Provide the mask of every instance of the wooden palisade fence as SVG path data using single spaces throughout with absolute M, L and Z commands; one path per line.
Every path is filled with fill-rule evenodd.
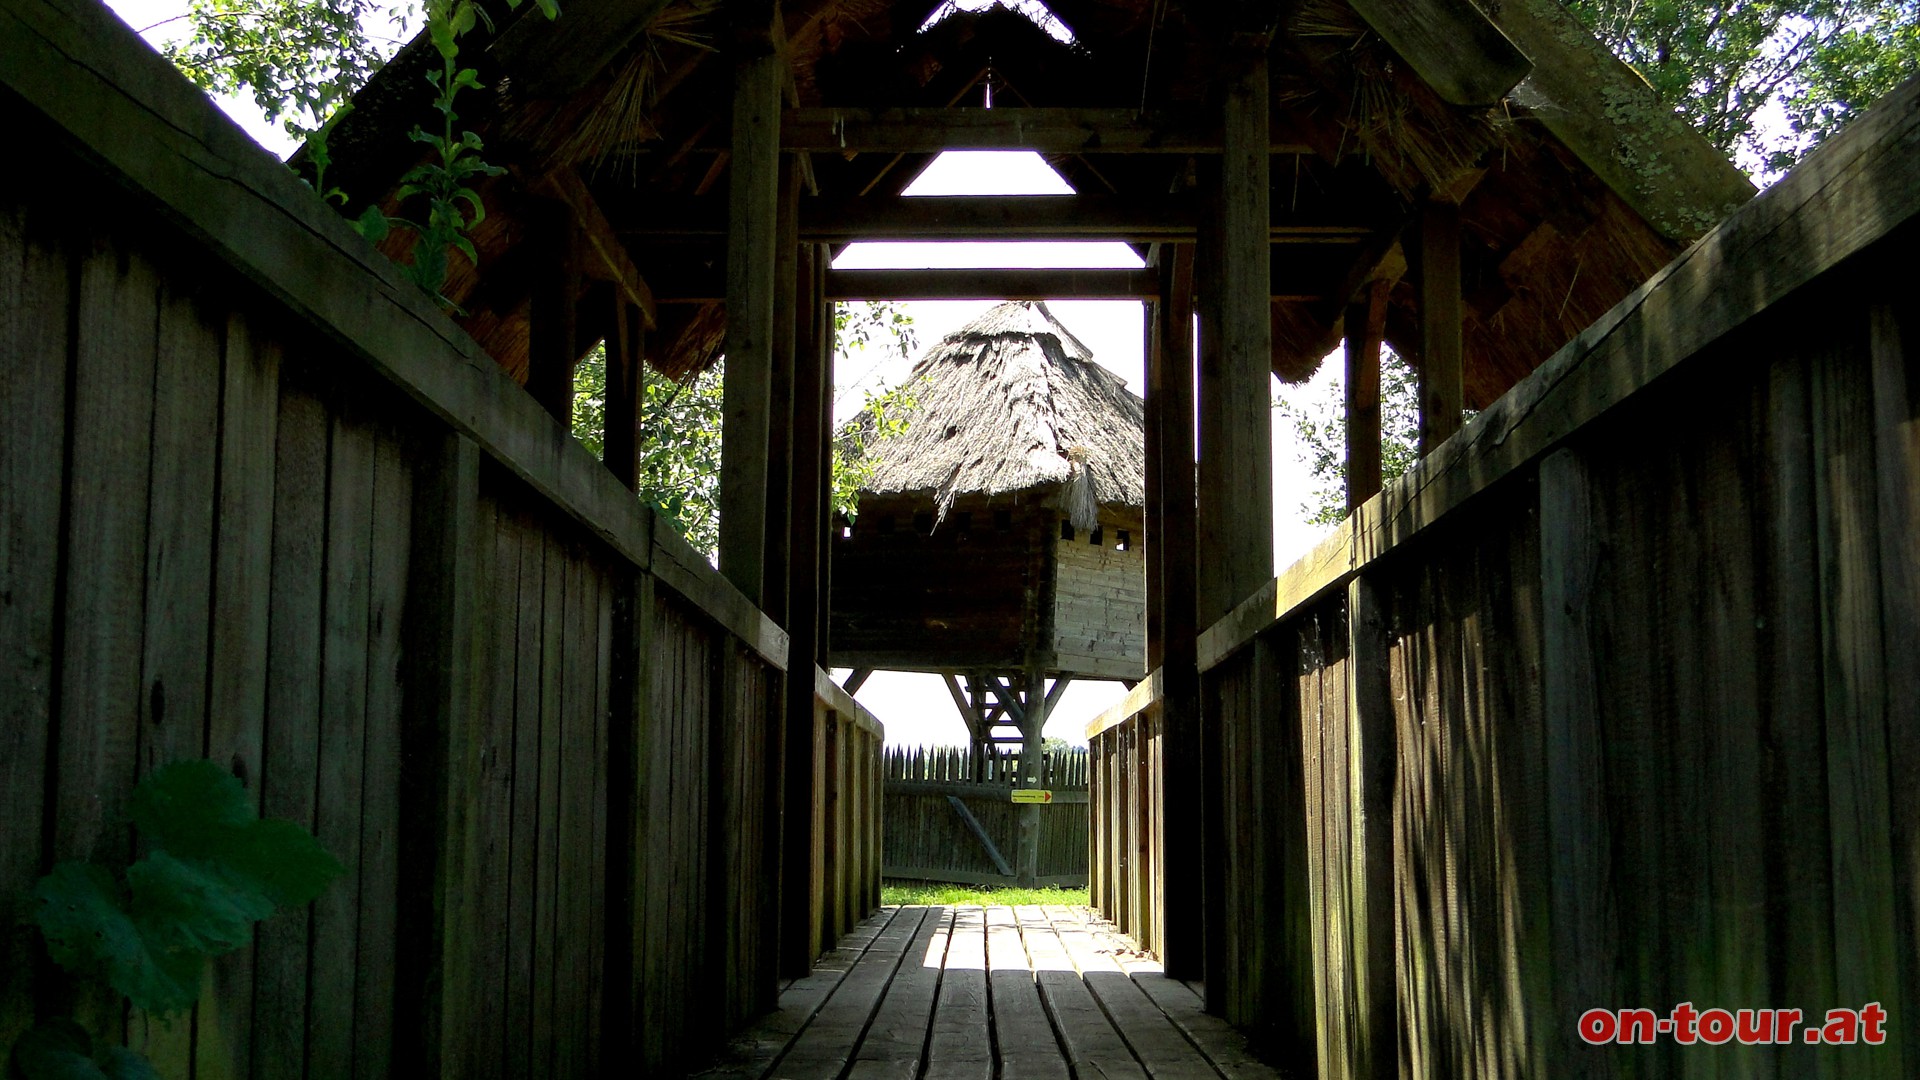
M 817 691 L 813 895 L 778 888 L 784 633 L 636 500 L 413 286 L 100 6 L 23 0 L 0 8 L 0 92 L 13 145 L 33 148 L 36 167 L 0 178 L 0 818 L 0 1047 L 68 1003 L 96 1032 L 148 1050 L 170 1076 L 565 1076 L 666 1069 L 774 1000 L 779 906 L 810 908 L 816 950 L 877 905 L 878 725 L 829 683 Z M 204 755 L 240 774 L 261 811 L 309 827 L 349 870 L 314 906 L 263 923 L 254 946 L 218 960 L 192 1021 L 162 1027 L 37 966 L 20 899 L 54 860 L 123 860 L 133 845 L 125 811 L 135 780 L 161 763 Z
M 1920 327 L 1908 285 L 1920 204 L 1920 82 L 1896 93 L 1619 305 L 1200 639 L 1202 777 L 1166 774 L 1163 747 L 1196 731 L 1167 729 L 1152 685 L 1093 725 L 1094 903 L 1151 945 L 1162 899 L 1203 885 L 1207 1004 L 1320 1077 L 1675 1076 L 1701 1065 L 1735 1076 L 1912 1076 L 1920 1064 L 1920 664 Z M 1702 1008 L 1799 1008 L 1817 1022 L 1828 1008 L 1879 1002 L 1890 1019 L 1884 1047 L 1584 1045 L 1575 1024 L 1589 1007 L 1669 1009 L 1685 1000 Z M 1203 801 L 1203 882 L 1161 881 L 1159 819 L 1176 799 Z
M 884 757 L 885 830 L 883 873 L 890 878 L 977 884 L 1002 884 L 1017 881 L 1021 806 L 1011 801 L 1018 783 L 1018 749 L 1004 746 L 982 756 L 962 747 L 890 747 Z M 1080 886 L 1087 881 L 1087 751 L 1081 747 L 1050 749 L 1044 754 L 1038 787 L 1051 793 L 1051 802 L 1031 807 L 1038 812 L 1036 885 Z

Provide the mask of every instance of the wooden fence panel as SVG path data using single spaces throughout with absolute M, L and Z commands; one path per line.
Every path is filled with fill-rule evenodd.
M 881 787 L 887 826 L 876 848 L 885 878 L 980 884 L 1011 882 L 951 800 L 958 798 L 1009 867 L 1014 859 L 1020 810 L 1010 801 L 1017 771 L 1016 756 L 1004 751 L 977 762 L 965 749 L 949 747 L 898 747 L 887 750 Z M 1039 879 L 1042 884 L 1069 886 L 1087 884 L 1089 870 L 1087 776 L 1089 750 L 1071 747 L 1049 751 L 1042 763 L 1040 787 L 1053 792 L 1053 802 L 1040 806 Z
M 784 673 L 786 637 L 645 510 L 417 292 L 276 162 L 261 154 L 101 8 L 28 0 L 0 11 L 0 102 L 43 158 L 0 183 L 0 628 L 0 930 L 10 962 L 0 973 L 0 1042 L 7 1046 L 40 1015 L 70 1010 L 99 1035 L 147 1050 L 170 1076 L 590 1076 L 635 1059 L 650 1073 L 681 1069 L 774 994 L 769 738 Z M 192 1017 L 164 1025 L 38 961 L 20 901 L 48 862 L 72 857 L 116 866 L 138 850 L 124 811 L 137 779 L 170 760 L 205 755 L 237 774 L 260 811 L 312 828 L 348 870 L 313 906 L 262 922 L 251 946 L 214 962 Z M 813 834 L 824 858 L 833 834 L 835 916 L 822 929 L 840 934 L 878 903 L 880 727 L 848 700 L 822 713 L 838 731 L 834 815 Z
M 1920 82 L 1897 93 L 1678 260 L 1201 638 L 1207 765 L 1208 1007 L 1263 1035 L 1275 1057 L 1308 1070 L 1286 1014 L 1305 1001 L 1321 1077 L 1902 1076 L 1920 1060 L 1920 868 L 1912 777 L 1920 755 L 1920 675 L 1910 656 L 1920 619 L 1920 389 L 1909 305 L 1889 299 L 1920 216 Z M 1115 810 L 1155 780 L 1111 763 L 1132 754 L 1153 702 L 1143 697 L 1093 724 L 1096 901 L 1136 935 L 1147 933 L 1133 886 L 1150 871 L 1122 852 L 1133 823 Z M 1665 1031 L 1645 1045 L 1588 1045 L 1577 1024 L 1588 1008 L 1669 1010 L 1682 1001 L 1698 1009 L 1803 1009 L 1788 1045 L 1687 1046 Z M 1833 1007 L 1885 1009 L 1885 1045 L 1837 1047 L 1803 1038 Z M 1290 806 L 1290 762 L 1272 736 L 1298 729 L 1306 797 Z M 1306 824 L 1304 896 L 1293 890 L 1291 821 Z M 1291 964 L 1305 911 L 1312 968 Z

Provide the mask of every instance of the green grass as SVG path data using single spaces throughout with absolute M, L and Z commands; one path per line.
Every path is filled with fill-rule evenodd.
M 1089 890 L 1052 887 L 1032 888 L 973 886 L 918 882 L 888 881 L 883 883 L 882 900 L 883 905 L 1045 905 L 1086 906 L 1089 902 Z

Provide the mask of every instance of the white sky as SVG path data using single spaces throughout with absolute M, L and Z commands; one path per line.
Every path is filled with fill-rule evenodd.
M 1003 243 L 861 244 L 851 246 L 835 264 L 844 268 L 1005 266 L 1010 267 L 1139 267 L 1142 261 L 1123 243 Z M 966 730 L 937 676 L 882 672 L 870 677 L 857 696 L 886 726 L 888 741 L 898 744 L 964 744 Z M 1037 154 L 971 151 L 944 153 L 907 188 L 908 195 L 1067 194 L 1072 190 Z M 1057 301 L 1048 306 L 1093 353 L 1096 361 L 1123 377 L 1137 394 L 1143 389 L 1143 307 L 1131 301 Z M 1326 530 L 1301 524 L 1299 509 L 1312 484 L 1289 431 L 1276 431 L 1274 442 L 1275 566 L 1283 566 L 1306 552 Z M 1047 724 L 1046 734 L 1084 745 L 1084 724 L 1124 695 L 1120 684 L 1087 682 L 1070 686 Z M 861 388 L 878 390 L 902 380 L 912 363 L 873 349 L 842 364 L 835 377 L 842 411 L 859 406 Z M 154 45 L 185 35 L 184 0 L 107 0 L 117 14 Z M 993 305 L 991 300 L 906 303 L 922 350 Z M 277 124 L 266 121 L 249 98 L 224 97 L 216 102 L 250 137 L 280 158 L 295 148 Z M 1339 365 L 1326 365 L 1310 385 L 1285 390 L 1289 398 L 1326 392 L 1329 376 Z M 959 0 L 958 7 L 985 7 L 985 0 Z

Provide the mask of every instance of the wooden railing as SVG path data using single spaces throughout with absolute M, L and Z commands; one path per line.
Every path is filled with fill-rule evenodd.
M 1200 739 L 1204 770 L 1154 777 L 1152 707 L 1136 701 L 1097 735 L 1115 767 L 1094 770 L 1095 807 L 1201 798 L 1204 867 L 1208 1007 L 1259 1034 L 1281 1063 L 1324 1077 L 1671 1075 L 1701 1048 L 1587 1046 L 1576 1025 L 1585 1009 L 1790 1003 L 1814 1016 L 1876 1000 L 1888 1011 L 1888 1044 L 1846 1058 L 1817 1046 L 1714 1046 L 1716 1067 L 1743 1076 L 1909 1076 L 1920 1063 L 1920 786 L 1920 666 L 1910 662 L 1920 626 L 1920 330 L 1905 286 L 1920 211 L 1920 85 L 1909 84 L 1670 265 L 1200 639 L 1201 723 L 1159 739 Z M 1138 859 L 1139 813 L 1095 814 L 1097 874 L 1098 901 L 1139 933 L 1151 925 L 1152 824 Z
M 597 1075 L 632 1065 L 656 1075 L 712 1048 L 721 1032 L 774 1002 L 779 904 L 832 904 L 814 922 L 829 938 L 877 903 L 877 725 L 831 693 L 818 716 L 826 747 L 816 787 L 829 811 L 815 841 L 832 883 L 817 897 L 778 888 L 785 634 L 621 486 L 422 293 L 97 3 L 19 0 L 0 7 L 0 104 L 36 166 L 0 174 L 0 825 L 0 1048 L 62 1000 L 100 1037 L 146 1049 L 168 1075 L 252 1075 L 303 1067 L 309 1075 Z M 309 827 L 348 869 L 315 905 L 262 923 L 253 946 L 217 960 L 194 1016 L 163 1026 L 31 959 L 38 948 L 20 900 L 52 861 L 123 862 L 135 845 L 125 817 L 133 784 L 159 763 L 204 755 L 239 773 L 261 812 Z
M 1159 954 L 1164 946 L 1165 840 L 1162 809 L 1164 772 L 1163 676 L 1158 670 L 1134 687 L 1121 701 L 1090 721 L 1086 730 L 1089 746 L 1090 807 L 1089 880 L 1090 902 L 1143 949 Z
M 885 877 L 925 881 L 999 885 L 1018 882 L 1023 812 L 1031 805 L 1035 813 L 1035 885 L 1077 887 L 1087 882 L 1087 751 L 1073 747 L 1050 749 L 1042 755 L 1038 788 L 1047 792 L 1048 803 L 1015 804 L 1019 754 L 1012 746 L 977 755 L 965 749 L 948 747 L 898 747 L 888 750 L 883 761 L 886 816 L 883 868 Z
M 875 717 L 816 667 L 814 746 L 815 791 L 821 793 L 815 804 L 811 921 L 816 933 L 809 955 L 817 956 L 833 946 L 834 941 L 880 905 L 880 850 L 882 831 L 881 760 L 885 733 Z

